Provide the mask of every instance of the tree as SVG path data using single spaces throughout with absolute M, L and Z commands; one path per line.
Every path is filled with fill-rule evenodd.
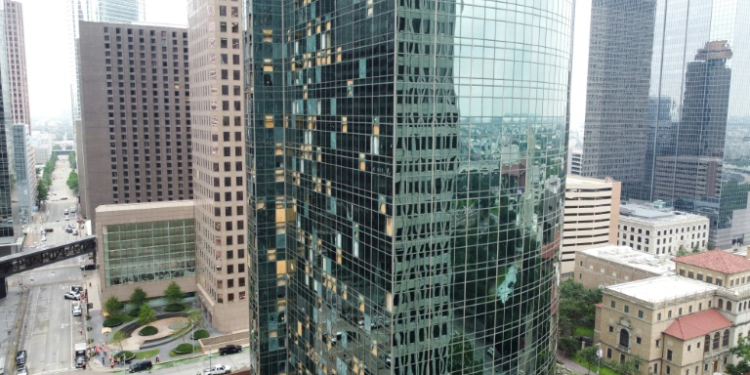
M 56 145 L 53 145 L 52 149 L 55 150 L 62 150 L 62 147 L 58 144 L 54 144 Z
M 571 279 L 561 283 L 560 289 L 560 301 L 559 308 L 561 329 L 565 329 L 562 335 L 574 335 L 575 328 L 579 326 L 590 327 L 594 327 L 596 312 L 596 304 L 602 301 L 602 294 L 601 290 L 597 288 L 589 289 L 584 288 L 582 284 L 578 283 Z
M 123 304 L 115 296 L 111 295 L 106 301 L 104 305 L 104 309 L 110 316 L 114 316 L 119 315 L 123 308 Z
M 168 286 L 164 292 L 164 298 L 170 303 L 177 303 L 181 302 L 184 297 L 184 294 L 180 287 L 176 282 L 172 281 Z
M 141 326 L 145 326 L 152 322 L 156 320 L 156 314 L 154 310 L 151 306 L 147 304 L 143 304 L 140 308 L 138 316 L 138 322 Z
M 71 168 L 72 169 L 76 169 L 77 167 L 77 162 L 76 155 L 75 151 L 71 151 L 68 155 L 68 161 Z
M 710 241 L 707 244 L 707 250 L 713 250 L 715 249 L 715 245 L 714 242 Z
M 620 375 L 640 375 L 640 369 L 639 369 L 641 361 L 637 358 L 635 359 L 627 360 L 623 362 L 619 362 L 615 363 L 613 367 L 615 371 Z
M 135 307 L 139 309 L 145 302 L 147 298 L 147 294 L 144 290 L 140 288 L 136 288 L 132 293 L 130 296 L 130 303 L 135 305 Z
M 585 347 L 579 350 L 577 354 L 578 358 L 587 365 L 589 375 L 591 371 L 590 368 L 596 364 L 599 359 L 597 354 L 599 347 L 591 345 L 591 346 Z
M 193 311 L 189 313 L 188 318 L 189 323 L 193 326 L 194 330 L 198 329 L 202 329 L 204 325 L 205 324 L 203 315 L 201 311 L 199 310 L 193 310 Z
M 69 188 L 75 192 L 79 191 L 78 190 L 79 185 L 78 176 L 76 172 L 75 171 L 71 171 L 68 178 L 66 183 Z
M 122 331 L 118 330 L 114 334 L 112 338 L 112 342 L 119 347 L 121 353 L 123 351 L 122 344 L 127 338 L 127 337 Z
M 47 184 L 42 181 L 40 181 L 37 186 L 37 201 L 39 202 L 47 200 L 49 192 Z
M 728 364 L 725 368 L 725 372 L 729 375 L 743 375 L 750 372 L 750 339 L 747 337 L 740 337 L 737 344 L 730 350 L 732 354 L 740 357 L 740 361 L 736 364 Z
M 681 245 L 678 251 L 677 250 L 676 256 L 679 257 L 684 256 L 688 254 L 687 250 L 682 246 Z
M 558 342 L 558 349 L 562 352 L 564 356 L 568 357 L 576 353 L 576 352 L 580 347 L 580 343 L 574 338 L 570 336 L 561 336 Z

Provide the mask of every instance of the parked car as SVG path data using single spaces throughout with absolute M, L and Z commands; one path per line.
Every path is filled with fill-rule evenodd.
M 151 361 L 149 360 L 143 360 L 145 361 L 138 362 L 130 365 L 128 369 L 128 372 L 132 373 L 146 370 L 150 370 L 153 366 Z
M 64 299 L 69 300 L 80 300 L 80 295 L 76 293 L 72 292 L 68 292 L 64 294 Z
M 85 264 L 87 265 L 82 265 L 80 266 L 81 270 L 95 270 L 96 268 L 96 264 Z
M 224 355 L 238 353 L 242 351 L 242 347 L 239 345 L 228 345 L 223 347 L 219 348 L 219 353 L 220 355 Z
M 27 351 L 25 350 L 21 350 L 17 352 L 16 361 L 16 365 L 19 367 L 25 367 L 25 365 L 27 361 Z
M 44 231 L 48 233 L 50 233 L 54 231 L 54 229 L 52 228 L 45 228 Z
M 81 316 L 82 314 L 82 309 L 80 305 L 77 305 L 73 307 L 72 311 L 72 315 L 75 316 Z
M 210 368 L 206 369 L 203 370 L 202 375 L 220 375 L 227 374 L 231 373 L 231 368 L 230 366 L 220 365 L 215 365 Z
M 79 285 L 73 285 L 70 287 L 70 291 L 76 293 L 80 293 L 83 289 L 83 287 Z

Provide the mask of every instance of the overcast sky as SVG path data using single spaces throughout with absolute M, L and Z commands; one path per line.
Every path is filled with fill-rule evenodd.
M 70 50 L 72 46 L 68 32 L 68 21 L 66 7 L 67 0 L 20 0 L 24 5 L 24 16 L 31 116 L 36 119 L 63 116 L 68 118 L 70 111 L 70 84 L 73 76 L 70 70 Z M 576 0 L 576 29 L 574 35 L 574 56 L 573 60 L 571 124 L 573 127 L 582 126 L 584 118 L 590 13 L 591 0 Z M 186 0 L 145 0 L 147 22 L 187 25 Z

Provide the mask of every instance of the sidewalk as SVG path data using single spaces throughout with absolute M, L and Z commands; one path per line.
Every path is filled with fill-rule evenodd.
M 563 363 L 564 367 L 577 373 L 582 374 L 588 374 L 589 370 L 582 366 L 576 363 L 572 360 L 563 356 L 558 350 L 557 355 L 557 360 Z M 589 374 L 599 374 L 595 371 L 591 370 Z

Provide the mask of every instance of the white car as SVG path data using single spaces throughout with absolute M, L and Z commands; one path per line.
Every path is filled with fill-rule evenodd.
M 64 294 L 64 299 L 76 300 L 80 300 L 80 295 L 76 293 L 72 292 L 68 292 Z
M 231 368 L 230 366 L 220 365 L 215 365 L 210 368 L 206 369 L 203 370 L 202 375 L 220 375 L 227 374 L 231 373 Z
M 74 306 L 72 310 L 72 315 L 75 316 L 81 316 L 82 314 L 82 309 L 80 305 L 76 305 L 78 306 Z

